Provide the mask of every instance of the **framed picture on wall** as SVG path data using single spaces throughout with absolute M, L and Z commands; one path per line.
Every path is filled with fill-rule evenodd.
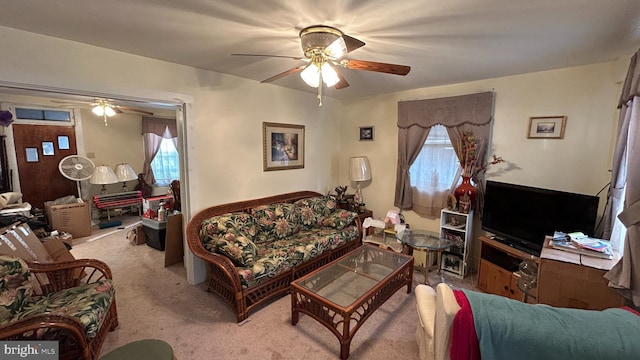
M 544 117 L 531 117 L 529 123 L 527 138 L 536 139 L 562 139 L 564 136 L 567 116 L 546 116 Z
M 374 140 L 374 127 L 372 126 L 368 126 L 366 127 L 360 127 L 359 130 L 359 136 L 360 141 L 367 140 Z
M 26 161 L 29 162 L 38 162 L 39 160 L 38 152 L 38 148 L 25 148 L 26 156 Z
M 304 155 L 305 127 L 302 125 L 271 123 L 263 122 L 263 170 L 268 171 L 294 169 L 304 168 Z
M 54 143 L 52 142 L 47 142 L 49 141 L 45 142 L 42 142 L 42 149 L 43 155 L 47 156 L 51 156 L 55 155 L 54 147 Z

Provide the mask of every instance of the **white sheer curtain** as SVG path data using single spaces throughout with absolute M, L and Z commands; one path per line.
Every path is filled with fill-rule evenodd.
M 431 128 L 422 150 L 410 168 L 410 176 L 412 196 L 414 200 L 414 211 L 421 213 L 429 213 L 431 209 L 440 209 L 445 207 L 446 199 L 455 180 L 455 176 L 459 166 L 457 157 L 449 139 L 446 128 L 441 125 L 436 125 Z

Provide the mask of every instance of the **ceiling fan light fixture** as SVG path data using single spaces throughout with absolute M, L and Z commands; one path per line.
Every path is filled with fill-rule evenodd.
M 95 105 L 92 109 L 92 112 L 97 116 L 102 116 L 105 114 L 105 110 L 104 107 L 98 104 L 99 105 Z
M 319 86 L 320 79 L 319 74 L 320 70 L 315 64 L 311 63 L 299 74 L 303 80 L 308 86 L 316 88 Z
M 326 55 L 334 59 L 338 59 L 346 55 L 347 53 L 347 49 L 346 44 L 343 37 L 339 37 L 339 38 L 332 42 L 330 45 L 326 47 L 324 51 Z
M 336 72 L 328 63 L 329 62 L 325 62 L 322 66 L 321 69 L 321 73 L 323 82 L 329 87 L 331 87 L 337 84 L 340 80 L 337 73 Z
M 116 115 L 116 113 L 114 109 L 111 106 L 105 105 L 104 112 L 105 115 L 111 117 Z

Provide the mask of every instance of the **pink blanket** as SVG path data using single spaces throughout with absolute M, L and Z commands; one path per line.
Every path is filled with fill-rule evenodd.
M 450 358 L 453 360 L 477 360 L 481 359 L 478 340 L 475 329 L 473 314 L 468 299 L 462 291 L 458 290 L 453 290 L 456 300 L 461 308 L 455 315 L 452 328 L 451 341 L 451 347 Z

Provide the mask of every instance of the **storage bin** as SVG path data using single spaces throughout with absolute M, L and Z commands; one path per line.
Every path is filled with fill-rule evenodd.
M 152 219 L 142 218 L 143 231 L 145 236 L 147 246 L 163 251 L 165 250 L 166 230 L 166 221 L 159 221 Z

